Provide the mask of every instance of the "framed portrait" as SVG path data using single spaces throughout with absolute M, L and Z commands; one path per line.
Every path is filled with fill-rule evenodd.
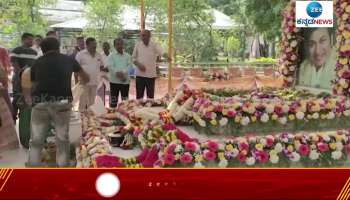
M 300 60 L 298 68 L 297 73 L 296 85 L 301 87 L 314 88 L 322 90 L 331 90 L 332 86 L 332 82 L 336 76 L 335 67 L 337 62 L 336 43 L 336 27 L 332 28 L 303 28 L 301 32 L 301 36 L 303 39 L 302 43 L 299 49 L 299 54 Z

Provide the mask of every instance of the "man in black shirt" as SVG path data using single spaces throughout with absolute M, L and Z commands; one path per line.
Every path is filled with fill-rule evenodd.
M 32 34 L 28 33 L 24 33 L 21 38 L 22 42 L 22 46 L 17 47 L 13 49 L 10 55 L 12 65 L 14 69 L 14 75 L 12 79 L 13 93 L 13 99 L 12 103 L 13 107 L 13 116 L 15 123 L 16 121 L 19 108 L 24 106 L 23 101 L 20 100 L 24 98 L 23 97 L 21 90 L 20 81 L 20 75 L 23 70 L 28 67 L 31 67 L 37 57 L 37 52 L 31 48 L 33 45 L 33 40 L 34 36 Z M 21 141 L 22 145 L 27 146 L 27 142 L 23 141 Z
M 33 65 L 31 69 L 31 81 L 33 82 L 32 95 L 32 102 L 27 102 L 33 105 L 31 117 L 31 136 L 29 152 L 28 165 L 31 166 L 41 166 L 41 161 L 40 157 L 47 135 L 48 130 L 51 123 L 54 125 L 56 136 L 57 154 L 56 152 L 56 162 L 59 167 L 65 167 L 69 166 L 69 160 L 70 146 L 68 137 L 71 109 L 72 93 L 71 88 L 72 72 L 76 73 L 80 76 L 82 81 L 87 82 L 89 81 L 89 77 L 75 60 L 65 55 L 59 53 L 59 41 L 55 38 L 45 38 L 40 45 L 44 55 L 37 60 Z

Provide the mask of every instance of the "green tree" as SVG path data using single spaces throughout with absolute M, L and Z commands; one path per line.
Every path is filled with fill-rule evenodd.
M 281 36 L 282 12 L 287 5 L 288 1 L 274 0 L 251 0 L 246 2 L 246 15 L 252 24 L 254 28 L 255 32 L 262 33 L 265 38 L 270 44 L 270 55 L 275 58 L 275 47 L 277 42 Z
M 241 48 L 246 48 L 246 43 L 245 38 L 249 35 L 253 36 L 257 33 L 262 34 L 267 41 L 271 43 L 270 45 L 273 46 L 271 49 L 275 49 L 276 40 L 280 39 L 281 31 L 282 11 L 285 7 L 288 1 L 284 0 L 234 0 L 236 1 L 228 0 L 207 0 L 209 5 L 222 11 L 226 14 L 231 16 L 235 21 L 241 25 L 240 30 L 240 34 Z M 245 50 L 241 49 L 241 56 L 243 56 Z
M 211 27 L 213 19 L 208 11 L 209 8 L 205 0 L 195 0 L 191 1 L 185 0 L 177 0 L 173 2 L 174 23 L 173 21 L 175 55 L 181 55 L 187 57 L 191 55 L 193 61 L 210 60 L 216 55 L 216 39 L 215 32 Z M 106 0 L 102 2 L 98 0 L 86 0 L 87 12 L 87 16 L 89 20 L 89 27 L 85 33 L 94 36 L 100 40 L 104 40 L 112 35 L 114 37 L 120 30 L 120 24 L 118 24 L 118 16 L 124 5 L 132 6 L 138 9 L 140 8 L 140 0 Z M 154 39 L 165 45 L 162 46 L 166 48 L 167 40 L 166 34 L 161 34 L 167 32 L 167 0 L 145 0 L 145 19 L 146 23 L 153 22 L 146 25 L 153 27 Z
M 204 1 L 178 1 L 175 3 L 174 12 L 174 28 L 175 32 L 174 36 L 175 46 L 176 50 L 183 54 L 192 54 L 193 58 L 193 61 L 201 61 L 212 60 L 216 54 L 215 47 L 214 32 L 211 25 L 213 21 L 212 15 L 208 11 L 208 7 Z
M 123 2 L 122 0 L 104 0 L 102 3 L 101 0 L 90 0 L 86 2 L 86 16 L 88 21 L 88 25 L 84 31 L 84 34 L 94 37 L 100 42 L 108 41 L 112 38 L 115 38 L 121 30 L 120 19 L 120 13 L 122 8 Z
M 252 26 L 248 19 L 247 15 L 246 14 L 246 0 L 234 0 L 236 1 L 228 0 L 207 0 L 207 3 L 214 8 L 215 8 L 230 16 L 238 25 L 238 26 L 235 30 L 231 32 L 232 36 L 234 36 L 238 38 L 239 42 L 239 48 L 235 51 L 239 51 L 237 53 L 238 57 L 240 57 L 243 61 L 245 58 L 245 54 L 247 47 L 247 37 L 251 35 L 252 35 Z
M 231 36 L 227 38 L 225 42 L 225 51 L 227 54 L 227 56 L 232 57 L 234 56 L 235 52 L 237 52 L 238 49 L 239 51 L 239 45 L 240 43 L 238 38 L 234 36 Z
M 0 0 L 0 33 L 8 35 L 12 35 L 14 38 L 9 45 L 11 46 L 19 43 L 19 35 L 25 32 L 29 32 L 35 34 L 44 34 L 47 29 L 47 22 L 40 13 L 39 10 L 40 6 L 53 4 L 57 0 Z
M 212 20 L 211 13 L 207 12 L 209 8 L 205 0 L 173 0 L 173 19 L 174 41 L 175 57 L 184 57 L 187 62 L 191 56 L 193 61 L 206 60 L 211 60 L 216 53 L 215 48 L 215 42 L 213 38 L 213 31 L 211 28 Z M 145 0 L 145 19 L 146 21 L 151 18 L 154 23 L 152 25 L 157 33 L 167 33 L 167 0 Z M 126 1 L 131 5 L 139 7 L 140 1 L 138 0 L 134 0 L 130 1 Z M 168 42 L 160 37 L 158 40 L 163 41 L 163 45 Z

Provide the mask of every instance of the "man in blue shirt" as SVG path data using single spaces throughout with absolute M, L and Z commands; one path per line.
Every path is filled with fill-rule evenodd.
M 131 65 L 132 67 L 131 57 L 129 54 L 123 51 L 123 47 L 124 41 L 120 38 L 114 39 L 114 49 L 108 57 L 107 63 L 109 82 L 110 80 L 110 107 L 114 108 L 118 105 L 119 91 L 121 94 L 121 100 L 128 100 L 129 90 L 129 84 L 130 82 L 128 74 L 128 70 Z

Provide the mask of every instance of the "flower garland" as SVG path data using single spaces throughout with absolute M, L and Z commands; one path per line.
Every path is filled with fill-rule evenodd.
M 347 0 L 335 0 L 334 3 L 335 11 L 337 18 L 337 22 L 338 26 L 337 31 L 337 44 L 338 60 L 336 66 L 336 78 L 334 82 L 333 93 L 339 95 L 344 95 L 348 96 L 350 93 L 350 70 L 349 66 L 350 62 L 350 2 Z
M 211 140 L 201 143 L 194 141 L 190 141 L 182 142 L 178 140 L 173 141 L 160 152 L 160 161 L 156 163 L 163 167 L 173 167 L 177 166 L 186 167 L 221 167 L 244 166 L 288 166 L 292 163 L 300 162 L 305 166 L 311 166 L 315 167 L 322 166 L 332 166 L 343 163 L 350 153 L 350 132 L 345 130 L 335 132 L 306 134 L 292 134 L 284 133 L 273 136 L 271 135 L 260 137 L 239 137 L 227 140 L 224 142 L 219 142 Z
M 281 48 L 282 50 L 280 60 L 280 71 L 284 78 L 284 86 L 287 87 L 291 86 L 293 83 L 298 63 L 299 58 L 298 53 L 299 46 L 301 41 L 298 32 L 301 30 L 295 27 L 295 0 L 291 0 L 287 6 L 283 13 L 282 32 Z
M 143 151 L 140 155 L 130 158 L 124 159 L 112 154 L 109 146 L 101 133 L 95 128 L 96 124 L 96 117 L 89 116 L 84 119 L 83 126 L 86 131 L 82 140 L 82 145 L 77 153 L 78 163 L 80 167 L 223 167 L 246 166 L 250 167 L 255 166 L 271 166 L 286 167 L 297 162 L 307 166 L 317 167 L 320 166 L 333 166 L 344 163 L 350 152 L 350 132 L 347 130 L 342 130 L 324 133 L 317 133 L 305 134 L 301 133 L 295 134 L 283 133 L 275 135 L 259 136 L 234 137 L 220 142 L 212 140 L 201 142 L 190 137 L 167 120 L 163 120 L 163 125 L 144 124 L 142 131 L 137 135 Z
M 259 122 L 262 125 L 272 122 L 274 127 L 277 124 L 285 125 L 290 122 L 291 126 L 289 131 L 297 131 L 297 125 L 308 127 L 309 122 L 317 122 L 315 130 L 318 130 L 320 120 L 324 128 L 329 128 L 332 124 L 336 123 L 335 119 L 342 120 L 350 116 L 350 99 L 343 96 L 319 96 L 312 95 L 306 92 L 299 92 L 295 93 L 287 90 L 259 92 L 260 91 L 245 92 L 240 95 L 229 97 L 220 97 L 200 91 L 193 91 L 188 94 L 195 94 L 191 98 L 187 97 L 193 103 L 186 107 L 190 111 L 185 113 L 197 124 L 202 127 L 214 126 L 216 131 L 226 127 L 229 123 L 235 125 L 229 131 L 233 129 L 238 130 L 245 126 Z M 344 122 L 343 126 L 339 126 L 338 128 L 349 126 Z M 278 131 L 282 127 L 278 127 L 273 131 Z M 328 124 L 323 122 L 329 122 Z

